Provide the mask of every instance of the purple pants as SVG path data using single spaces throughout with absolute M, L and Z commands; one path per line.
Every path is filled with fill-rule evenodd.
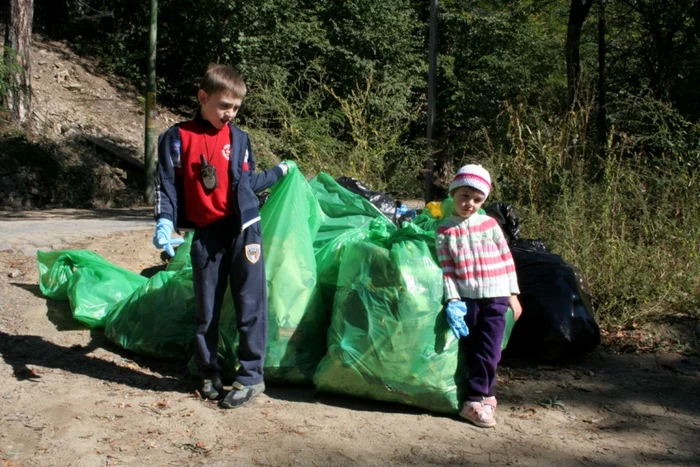
M 501 358 L 501 348 L 505 326 L 505 314 L 509 306 L 509 297 L 499 297 L 498 298 L 476 299 L 462 298 L 468 307 L 465 321 L 469 329 L 469 335 L 466 340 L 468 354 L 469 374 L 466 387 L 468 400 L 480 400 L 484 397 L 495 396 L 496 370 Z

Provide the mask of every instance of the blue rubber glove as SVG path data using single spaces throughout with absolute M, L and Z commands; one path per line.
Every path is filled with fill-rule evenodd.
M 446 309 L 446 314 L 448 323 L 456 339 L 458 340 L 462 337 L 466 337 L 469 335 L 469 331 L 464 319 L 467 313 L 467 308 L 465 302 L 456 300 L 448 302 Z
M 173 247 L 182 244 L 185 240 L 182 238 L 171 238 L 173 227 L 172 221 L 162 218 L 158 220 L 153 238 L 153 243 L 156 248 L 163 249 L 170 257 L 174 257 L 175 252 Z

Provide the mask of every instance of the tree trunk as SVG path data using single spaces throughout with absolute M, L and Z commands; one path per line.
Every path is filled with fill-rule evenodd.
M 606 25 L 605 8 L 606 0 L 599 0 L 598 23 L 598 104 L 597 127 L 598 133 L 599 151 L 601 158 L 605 158 L 606 153 L 607 137 L 606 95 L 606 38 L 605 33 Z
M 30 51 L 33 9 L 33 0 L 9 0 L 6 19 L 5 44 L 15 54 L 7 54 L 5 58 L 16 60 L 20 69 L 11 74 L 9 90 L 6 99 L 6 104 L 13 120 L 25 125 L 30 122 L 31 108 L 31 70 Z
M 568 94 L 568 103 L 569 107 L 573 106 L 576 99 L 579 87 L 581 71 L 580 66 L 580 47 L 582 26 L 588 14 L 593 3 L 593 0 L 571 0 L 571 4 L 567 29 L 566 52 Z

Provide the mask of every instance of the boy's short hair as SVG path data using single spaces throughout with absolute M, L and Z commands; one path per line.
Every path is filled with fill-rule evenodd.
M 241 75 L 232 67 L 228 65 L 218 64 L 210 64 L 207 69 L 200 83 L 200 88 L 208 94 L 223 92 L 228 92 L 232 93 L 234 97 L 242 99 L 245 97 L 247 90 L 245 83 Z

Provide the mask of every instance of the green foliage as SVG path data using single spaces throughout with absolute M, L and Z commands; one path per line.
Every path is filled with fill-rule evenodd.
M 449 2 L 441 13 L 440 46 L 440 64 L 439 126 L 443 138 L 449 142 L 442 157 L 446 161 L 474 156 L 484 149 L 481 133 L 485 130 L 493 137 L 499 138 L 503 133 L 497 130 L 497 119 L 504 99 L 557 108 L 565 97 L 566 81 L 561 57 L 551 53 L 553 48 L 561 48 L 561 29 L 553 25 L 549 13 L 531 13 L 529 5 L 517 3 L 505 9 L 496 2 L 477 2 L 476 6 L 467 7 L 464 2 Z
M 700 173 L 688 169 L 686 161 L 673 158 L 661 159 L 650 166 L 651 155 L 622 133 L 616 132 L 611 139 L 606 160 L 601 160 L 575 135 L 585 135 L 591 112 L 589 105 L 556 120 L 536 110 L 508 104 L 504 113 L 508 116 L 510 143 L 503 148 L 491 151 L 485 163 L 494 169 L 498 184 L 493 197 L 511 202 L 519 209 L 524 222 L 523 236 L 544 238 L 552 250 L 579 267 L 588 278 L 598 319 L 605 325 L 625 324 L 674 312 L 698 315 L 697 300 L 700 296 L 700 266 L 697 234 L 700 230 Z M 666 115 L 683 129 L 690 124 L 677 115 Z M 656 136 L 656 127 L 646 133 L 651 141 Z
M 611 120 L 627 150 L 634 153 L 644 152 L 646 159 L 642 161 L 645 166 L 651 165 L 660 170 L 669 170 L 668 162 L 672 163 L 673 168 L 680 168 L 681 172 L 694 171 L 700 169 L 700 124 L 690 122 L 668 103 L 655 99 L 648 94 L 642 95 L 633 95 L 621 93 L 613 102 L 616 111 L 612 116 Z
M 231 62 L 243 73 L 250 90 L 239 117 L 240 124 L 254 130 L 261 141 L 257 151 L 271 163 L 278 159 L 295 159 L 303 169 L 359 177 L 380 190 L 388 180 L 384 173 L 385 162 L 399 170 L 390 177 L 405 188 L 411 184 L 398 181 L 396 173 L 414 174 L 413 170 L 398 165 L 416 150 L 408 138 L 418 117 L 419 102 L 426 71 L 422 48 L 421 23 L 409 0 L 326 2 L 314 2 L 307 0 L 263 0 L 256 2 L 235 2 L 224 0 L 202 0 L 183 8 L 179 1 L 160 0 L 158 66 L 160 103 L 195 107 L 194 97 L 200 76 L 210 62 Z M 139 81 L 144 77 L 148 22 L 147 6 L 131 1 L 121 1 L 114 4 L 115 15 L 108 35 L 74 38 L 86 53 L 95 53 L 103 47 L 102 59 L 116 72 Z
M 385 82 L 376 83 L 371 69 L 363 87 L 358 87 L 347 97 L 340 96 L 326 81 L 327 75 L 318 63 L 313 63 L 292 85 L 287 82 L 287 73 L 278 67 L 270 67 L 265 78 L 252 87 L 248 104 L 255 110 L 254 116 L 248 118 L 257 154 L 273 161 L 285 159 L 295 160 L 305 173 L 312 174 L 324 171 L 336 176 L 344 175 L 356 177 L 376 187 L 383 187 L 386 161 L 395 163 L 401 151 L 408 152 L 409 146 L 400 144 L 402 136 L 417 113 L 392 105 L 397 90 Z M 255 130 L 254 118 L 267 122 L 267 131 Z M 324 103 L 330 96 L 335 102 L 335 106 L 324 108 Z M 304 96 L 303 100 L 295 99 L 296 96 Z
M 258 128 L 257 121 L 266 122 L 266 137 L 259 130 L 256 134 L 262 136 L 266 147 L 262 150 L 275 154 L 277 158 L 296 160 L 302 170 L 314 172 L 325 166 L 331 167 L 338 157 L 349 150 L 348 146 L 334 137 L 334 129 L 342 125 L 342 116 L 336 112 L 324 109 L 323 104 L 327 97 L 325 92 L 319 83 L 323 72 L 317 64 L 311 64 L 296 81 L 290 82 L 288 73 L 280 67 L 272 66 L 260 71 L 261 79 L 253 83 L 245 105 L 252 108 L 246 121 L 251 130 Z
M 671 102 L 685 114 L 696 120 L 700 114 L 697 105 L 699 95 L 692 72 L 698 70 L 699 62 L 697 58 L 700 50 L 697 39 L 700 32 L 700 4 L 695 0 L 677 0 L 672 2 L 641 0 L 625 0 L 617 2 L 610 2 L 609 17 L 610 27 L 614 33 L 610 35 L 610 73 L 620 80 L 619 87 L 624 90 L 635 94 L 640 91 L 651 90 L 655 98 Z

